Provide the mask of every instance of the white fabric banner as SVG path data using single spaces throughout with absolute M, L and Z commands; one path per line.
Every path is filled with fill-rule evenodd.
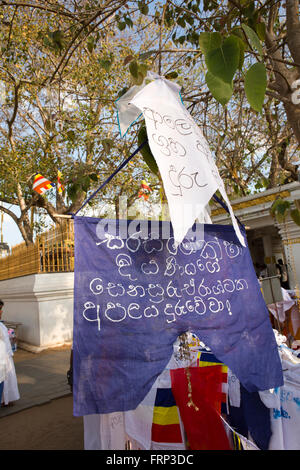
M 84 450 L 125 450 L 126 438 L 124 423 L 124 412 L 112 412 L 114 413 L 102 414 L 97 414 L 87 415 L 83 417 L 84 429 Z
M 153 417 L 153 411 L 157 389 L 156 382 L 144 399 L 138 406 L 135 410 L 127 411 L 124 413 L 125 425 L 125 429 L 126 433 L 130 439 L 135 441 L 135 443 L 140 449 L 145 450 L 149 450 L 151 447 L 151 437 Z
M 228 207 L 236 234 L 240 242 L 245 246 L 245 241 L 233 212 L 222 181 L 208 145 L 200 129 L 184 106 L 179 95 L 180 87 L 162 78 L 157 78 L 141 89 L 130 102 L 134 107 L 140 109 L 144 116 L 146 124 L 149 145 L 158 165 L 163 181 L 165 192 L 168 200 L 170 216 L 173 227 L 175 240 L 178 245 L 183 239 L 198 217 L 205 211 L 205 207 L 215 192 L 219 190 Z
M 236 407 L 240 408 L 240 383 L 238 379 L 228 367 L 228 394 L 230 405 Z
M 10 402 L 14 402 L 20 398 L 15 368 L 13 357 L 13 353 L 9 337 L 8 331 L 5 325 L 0 321 L 0 358 L 1 356 L 0 365 L 0 382 L 4 380 L 4 385 L 2 397 L 2 402 L 6 405 Z

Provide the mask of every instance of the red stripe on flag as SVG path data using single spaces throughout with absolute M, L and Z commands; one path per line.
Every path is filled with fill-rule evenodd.
M 179 424 L 161 425 L 153 423 L 152 426 L 152 441 L 156 442 L 165 443 L 183 443 L 181 433 L 180 426 Z
M 37 175 L 36 177 L 35 175 L 34 182 L 34 183 L 38 182 L 40 179 L 44 179 L 45 178 L 41 175 Z
M 212 366 L 210 367 L 191 367 L 188 369 L 189 373 L 189 382 L 187 378 L 187 371 L 183 369 L 170 370 L 172 390 L 186 432 L 189 444 L 191 450 L 231 450 L 227 435 L 220 417 L 222 378 L 221 366 Z M 192 399 L 194 404 L 197 408 L 188 405 L 190 398 L 189 394 L 190 386 L 192 391 Z

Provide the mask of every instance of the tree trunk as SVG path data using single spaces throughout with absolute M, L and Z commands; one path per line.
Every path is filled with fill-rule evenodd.
M 296 105 L 292 103 L 292 101 L 289 103 L 284 103 L 284 107 L 286 112 L 287 118 L 288 121 L 290 125 L 299 144 L 300 146 L 300 104 Z M 291 99 L 291 94 L 289 95 L 290 99 Z
M 28 233 L 23 224 L 20 220 L 19 218 L 17 222 L 16 222 L 22 236 L 24 240 L 26 245 L 28 246 L 33 243 L 33 236 L 32 232 L 30 232 Z
M 284 57 L 282 55 L 281 50 L 278 46 L 279 38 L 277 38 L 274 32 L 273 27 L 276 21 L 278 10 L 278 6 L 273 6 L 270 10 L 269 22 L 265 38 L 268 55 L 269 55 L 274 73 L 275 82 L 270 84 L 269 87 L 275 90 L 281 98 L 285 109 L 288 122 L 292 129 L 297 140 L 300 146 L 300 108 L 299 104 L 294 104 L 292 100 L 292 94 L 294 90 L 293 85 L 296 80 L 300 78 L 300 28 L 298 0 L 286 0 L 286 7 L 287 43 L 293 60 L 297 65 L 295 68 L 287 67 L 283 62 Z

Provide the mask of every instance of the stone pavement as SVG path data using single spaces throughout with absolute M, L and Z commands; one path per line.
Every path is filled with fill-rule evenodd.
M 14 355 L 14 359 L 20 395 L 20 399 L 15 402 L 13 406 L 0 407 L 0 418 L 23 410 L 34 406 L 43 404 L 60 397 L 70 395 L 70 388 L 67 382 L 67 372 L 69 368 L 70 360 L 70 347 L 63 347 L 55 349 L 50 349 L 37 353 L 28 352 L 19 348 Z

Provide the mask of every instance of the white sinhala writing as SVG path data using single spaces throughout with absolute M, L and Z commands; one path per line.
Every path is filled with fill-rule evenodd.
M 155 238 L 147 239 L 139 238 L 140 232 L 136 232 L 124 241 L 120 237 L 107 235 L 104 240 L 96 244 L 101 248 L 110 251 L 115 261 L 115 267 L 109 275 L 99 268 L 99 274 L 89 281 L 89 295 L 95 296 L 92 302 L 89 298 L 83 303 L 82 312 L 82 317 L 87 321 L 96 325 L 99 332 L 103 321 L 119 324 L 125 321 L 135 321 L 143 319 L 152 322 L 163 317 L 168 324 L 190 315 L 200 319 L 208 315 L 217 315 L 222 314 L 233 315 L 232 300 L 238 294 L 249 289 L 247 279 L 231 277 L 229 271 L 226 278 L 222 277 L 222 262 L 235 263 L 236 258 L 243 254 L 243 248 L 231 241 L 220 242 L 215 236 L 210 241 L 201 240 L 192 246 L 188 243 L 184 242 L 176 246 L 172 237 L 165 240 Z M 175 144 L 170 142 L 170 146 L 175 151 Z
M 118 236 L 111 235 L 107 234 L 105 234 L 105 238 L 99 242 L 96 243 L 97 246 L 104 244 L 105 245 L 110 249 L 112 250 L 121 249 L 124 247 L 124 241 Z
M 116 260 L 116 264 L 118 268 L 118 271 L 121 276 L 129 277 L 130 280 L 137 280 L 137 276 L 134 276 L 134 271 L 132 267 L 133 264 L 131 256 L 124 253 L 121 253 L 117 255 Z

